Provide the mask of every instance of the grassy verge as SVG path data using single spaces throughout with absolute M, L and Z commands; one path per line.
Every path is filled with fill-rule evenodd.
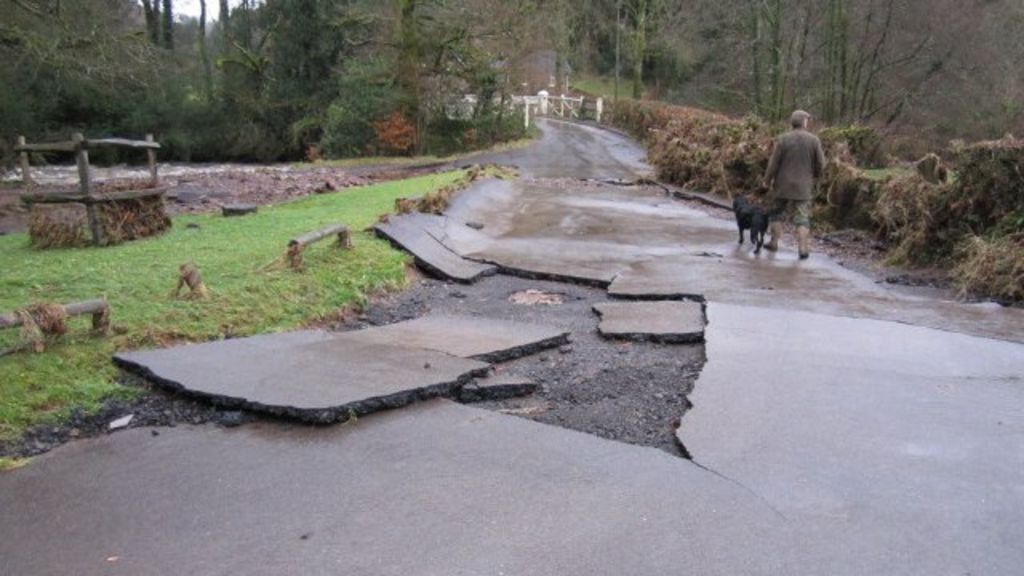
M 615 82 L 614 77 L 588 76 L 586 75 L 575 79 L 572 83 L 572 88 L 579 91 L 598 97 L 602 97 L 607 100 L 615 97 Z M 632 79 L 623 77 L 619 83 L 619 98 L 628 98 L 632 96 Z
M 6 472 L 20 468 L 26 465 L 30 460 L 26 458 L 14 458 L 0 457 L 0 472 Z
M 305 254 L 306 271 L 293 273 L 279 262 L 290 237 L 339 221 L 362 231 L 381 214 L 391 212 L 395 198 L 423 194 L 451 183 L 464 175 L 459 171 L 353 189 L 262 209 L 254 216 L 227 219 L 212 215 L 177 217 L 172 230 L 163 236 L 103 249 L 36 250 L 29 248 L 26 235 L 0 236 L 0 311 L 16 310 L 37 302 L 67 302 L 105 296 L 111 304 L 115 335 L 104 339 L 88 336 L 88 319 L 71 320 L 69 334 L 42 354 L 20 353 L 0 358 L 0 440 L 17 437 L 26 427 L 62 417 L 73 407 L 96 408 L 107 398 L 133 394 L 117 384 L 109 356 L 117 350 L 220 338 L 227 334 L 242 335 L 287 330 L 329 316 L 347 306 L 361 304 L 372 292 L 402 287 L 407 256 L 367 233 L 355 233 L 353 251 L 336 250 L 328 240 L 310 247 Z M 197 263 L 212 294 L 208 300 L 172 299 L 169 294 L 176 284 L 178 265 L 191 261 Z M 0 331 L 0 350 L 14 344 L 19 337 L 18 330 Z

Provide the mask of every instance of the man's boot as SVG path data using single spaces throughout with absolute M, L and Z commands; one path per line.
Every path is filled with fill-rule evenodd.
M 803 226 L 799 226 L 797 229 L 799 252 L 799 258 L 802 260 L 809 258 L 809 251 L 810 231 L 809 227 Z
M 776 221 L 769 224 L 770 241 L 763 246 L 764 249 L 772 252 L 776 252 L 779 246 L 779 242 L 783 234 L 782 223 Z

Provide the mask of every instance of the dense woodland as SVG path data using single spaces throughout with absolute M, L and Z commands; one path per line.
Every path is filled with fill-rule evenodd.
M 10 158 L 9 145 L 17 133 L 37 140 L 80 129 L 92 134 L 157 134 L 169 157 L 194 160 L 232 159 L 257 161 L 378 154 L 446 153 L 521 137 L 520 121 L 502 103 L 524 90 L 521 69 L 541 50 L 556 54 L 556 75 L 621 77 L 620 95 L 663 100 L 776 121 L 798 106 L 831 124 L 867 123 L 884 131 L 895 152 L 912 157 L 958 138 L 973 140 L 1024 132 L 1024 3 L 1017 0 L 557 0 L 203 0 L 199 18 L 179 16 L 173 0 L 0 0 L 0 155 Z M 453 115 L 452 109 L 466 93 L 479 96 L 469 111 Z

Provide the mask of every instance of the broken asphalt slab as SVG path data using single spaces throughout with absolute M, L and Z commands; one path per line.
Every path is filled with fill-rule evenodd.
M 344 334 L 361 342 L 385 344 L 398 343 L 404 346 L 440 351 L 455 356 L 490 362 L 503 362 L 568 343 L 570 333 L 561 329 L 537 324 L 473 316 L 435 314 L 412 320 L 350 332 Z
M 389 221 L 375 225 L 375 232 L 413 255 L 418 266 L 433 276 L 464 283 L 471 283 L 484 276 L 494 274 L 497 270 L 494 266 L 465 259 L 450 250 L 428 232 L 414 215 L 390 216 Z
M 117 365 L 167 388 L 207 399 L 221 406 L 240 407 L 314 423 L 329 423 L 442 395 L 451 395 L 462 385 L 487 371 L 487 364 L 431 350 L 361 341 L 350 334 L 333 334 L 322 331 L 304 331 L 235 339 L 149 351 L 120 353 L 113 358 Z
M 227 430 L 213 427 L 162 429 L 156 437 L 144 428 L 66 445 L 0 478 L 0 572 L 32 575 L 173 574 L 555 574 L 566 576 L 605 574 L 674 575 L 678 574 L 765 575 L 807 572 L 785 558 L 793 541 L 785 521 L 740 487 L 677 457 L 441 400 L 403 410 L 377 414 L 345 426 L 315 427 L 263 423 Z
M 448 217 L 443 229 L 446 246 L 464 257 L 496 264 L 503 273 L 536 279 L 561 281 L 601 287 L 607 287 L 620 271 L 639 261 L 683 252 L 686 244 L 696 240 L 703 227 L 690 228 L 681 225 L 688 215 L 695 222 L 704 215 L 671 200 L 659 188 L 647 186 L 630 188 L 569 180 L 551 181 L 522 180 L 510 181 L 480 182 L 459 193 L 445 213 Z M 480 231 L 470 229 L 461 222 L 475 222 L 484 225 Z
M 1024 355 L 1023 345 L 880 321 L 726 305 L 708 304 L 707 363 L 689 398 L 694 407 L 683 416 L 678 436 L 696 462 L 750 489 L 792 521 L 806 526 L 820 538 L 842 543 L 844 555 L 861 574 L 1017 574 L 1024 565 Z
M 521 397 L 531 395 L 541 388 L 537 383 L 527 378 L 510 374 L 493 374 L 483 378 L 477 379 L 461 388 L 459 392 L 459 400 L 468 403 L 488 401 L 495 401 Z
M 902 295 L 879 286 L 868 278 L 838 265 L 823 255 L 812 255 L 811 261 L 799 261 L 794 253 L 754 256 L 747 247 L 738 247 L 733 243 L 692 247 L 690 253 L 638 261 L 619 273 L 608 288 L 609 295 L 617 298 L 640 299 L 705 299 L 709 302 L 805 311 L 829 315 L 888 320 L 985 337 L 1024 342 L 1024 309 L 1005 308 L 993 303 L 972 304 Z
M 606 302 L 595 304 L 593 309 L 602 318 L 597 330 L 601 335 L 607 338 L 668 343 L 697 343 L 703 341 L 706 322 L 703 303 L 695 302 L 660 301 L 662 302 Z

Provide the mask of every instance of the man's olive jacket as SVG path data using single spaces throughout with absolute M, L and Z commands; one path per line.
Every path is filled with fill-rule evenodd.
M 774 181 L 774 186 L 771 197 L 780 199 L 803 200 L 811 200 L 813 195 L 815 180 L 821 176 L 825 166 L 825 157 L 821 142 L 818 137 L 803 129 L 795 129 L 776 138 L 773 152 L 767 169 L 766 178 L 769 182 Z

